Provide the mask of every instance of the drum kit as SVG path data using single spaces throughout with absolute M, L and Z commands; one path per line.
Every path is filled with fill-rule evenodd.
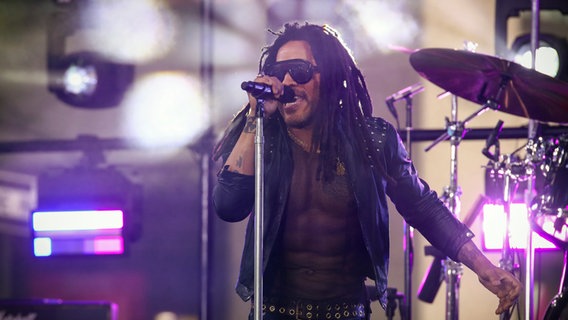
M 557 128 L 552 135 L 529 129 L 527 131 L 527 142 L 524 148 L 527 156 L 492 154 L 486 154 L 490 159 L 488 167 L 494 176 L 501 180 L 503 204 L 507 215 L 512 193 L 521 181 L 529 181 L 532 191 L 526 199 L 529 215 L 529 223 L 534 231 L 564 251 L 564 269 L 558 294 L 549 305 L 544 319 L 560 319 L 562 315 L 568 315 L 568 280 L 564 278 L 568 271 L 567 255 L 568 249 L 568 125 L 568 87 L 567 83 L 522 66 L 514 62 L 491 56 L 464 50 L 428 48 L 414 51 L 410 56 L 410 63 L 419 75 L 457 97 L 479 104 L 481 108 L 462 122 L 454 122 L 449 124 L 462 129 L 464 124 L 486 110 L 494 110 L 526 118 L 538 126 L 543 125 Z M 449 127 L 446 133 L 437 139 L 430 148 L 437 143 L 449 138 L 455 140 Z M 504 248 L 502 262 L 510 258 L 510 253 Z M 500 266 L 507 270 L 512 271 L 511 263 Z M 452 312 L 450 304 L 446 304 L 447 313 Z M 494 134 L 500 132 L 501 128 L 496 128 Z M 504 246 L 509 244 L 504 240 Z

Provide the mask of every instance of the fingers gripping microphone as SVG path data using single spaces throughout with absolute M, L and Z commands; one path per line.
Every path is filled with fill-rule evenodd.
M 274 97 L 271 86 L 266 84 L 250 81 L 246 81 L 241 83 L 241 89 L 248 92 L 253 96 L 258 99 L 259 98 L 273 100 L 277 100 L 283 103 L 287 103 L 295 101 L 295 94 L 292 88 L 288 86 L 284 86 L 283 94 L 278 98 Z

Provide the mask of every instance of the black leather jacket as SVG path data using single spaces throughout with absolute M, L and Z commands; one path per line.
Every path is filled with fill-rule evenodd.
M 367 251 L 371 259 L 374 274 L 369 275 L 375 282 L 381 304 L 385 309 L 389 252 L 389 231 L 387 195 L 408 224 L 420 231 L 431 244 L 457 262 L 458 250 L 474 235 L 465 225 L 459 222 L 424 181 L 419 178 L 412 163 L 408 159 L 408 154 L 397 132 L 392 125 L 380 118 L 368 118 L 367 122 L 374 138 L 367 144 L 382 155 L 383 166 L 397 183 L 388 182 L 375 168 L 361 165 L 357 158 L 365 155 L 356 154 L 349 142 L 349 137 L 343 133 L 339 138 L 347 148 L 345 164 L 358 207 L 358 215 Z M 266 138 L 265 147 L 265 192 L 263 262 L 265 272 L 276 241 L 290 187 L 292 172 L 291 145 L 285 130 L 280 129 L 281 133 Z M 251 214 L 254 204 L 254 176 L 247 176 L 222 169 L 218 175 L 218 181 L 213 190 L 212 198 L 215 211 L 221 219 L 231 222 L 241 221 Z M 254 285 L 254 214 L 252 214 L 247 227 L 238 283 L 236 289 L 241 298 L 246 301 L 252 298 Z M 225 160 L 232 149 L 245 122 L 243 111 L 233 121 L 227 130 L 224 141 L 217 151 Z

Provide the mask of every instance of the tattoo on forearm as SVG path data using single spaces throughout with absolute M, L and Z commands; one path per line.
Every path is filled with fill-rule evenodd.
M 256 129 L 256 122 L 254 117 L 247 117 L 243 132 L 244 131 L 246 133 L 254 133 Z
M 243 160 L 242 156 L 239 156 L 236 162 L 236 166 L 239 168 L 242 168 L 243 166 Z

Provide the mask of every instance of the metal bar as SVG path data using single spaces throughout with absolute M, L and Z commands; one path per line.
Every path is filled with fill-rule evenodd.
M 461 273 L 461 264 L 453 261 L 447 257 L 445 262 L 446 292 L 446 320 L 455 320 L 459 319 L 459 292 Z M 451 145 L 450 156 L 450 184 L 448 188 L 448 205 L 449 209 L 456 218 L 459 219 L 459 213 L 460 209 L 458 204 L 460 195 L 458 181 L 458 147 L 461 141 L 462 135 L 458 132 L 453 132 L 450 138 Z M 458 125 L 458 113 L 457 96 L 452 95 L 451 124 Z
M 32 152 L 69 152 L 82 151 L 100 148 L 100 150 L 149 150 L 149 148 L 141 146 L 137 140 L 116 138 L 99 138 L 95 136 L 81 136 L 75 139 L 41 139 L 22 141 L 10 141 L 0 142 L 0 154 L 23 153 Z M 432 141 L 447 131 L 442 129 L 414 129 L 409 132 L 412 142 L 428 141 Z M 526 139 L 528 127 L 515 127 L 513 128 L 504 128 L 500 134 L 499 139 Z M 462 138 L 462 140 L 485 140 L 495 128 L 476 128 L 474 129 L 467 129 L 467 133 Z M 568 133 L 568 126 L 550 126 L 540 125 L 541 136 L 553 136 Z M 399 134 L 402 136 L 407 136 L 407 129 L 399 130 Z M 165 145 L 164 146 L 151 148 L 153 149 L 168 148 L 171 146 Z M 179 146 L 172 145 L 171 147 L 179 148 Z
M 209 166 L 209 160 L 208 153 L 203 153 L 202 158 L 202 165 L 201 180 L 202 192 L 201 237 L 201 264 L 200 303 L 200 319 L 205 320 L 209 319 L 208 309 L 209 303 L 209 243 L 208 239 L 209 227 Z M 213 49 L 212 24 L 212 8 L 213 4 L 212 0 L 201 0 L 201 48 L 200 75 L 203 88 L 202 91 L 203 100 L 206 105 L 210 105 L 210 99 L 212 91 L 212 75 L 213 71 L 212 56 Z
M 404 262 L 404 296 L 402 302 L 402 308 L 404 312 L 401 316 L 402 320 L 408 320 L 412 319 L 412 299 L 413 295 L 412 290 L 413 253 L 413 228 L 403 220 L 403 240 Z M 412 118 L 412 97 L 406 97 L 406 147 L 409 159 L 412 159 L 412 144 L 411 133 L 413 129 Z
M 524 294 L 525 308 L 525 320 L 531 320 L 534 318 L 533 294 L 534 286 L 534 251 L 532 239 L 533 232 L 531 227 L 528 233 L 525 260 L 525 275 L 524 284 L 525 290 Z M 540 0 L 532 0 L 531 3 L 532 18 L 531 23 L 531 54 L 532 52 L 531 63 L 532 69 L 536 70 L 536 52 L 539 46 L 540 12 Z M 534 120 L 530 120 L 529 125 L 528 138 L 533 139 L 532 134 L 536 131 L 535 127 L 538 127 L 538 123 Z M 528 199 L 530 196 L 529 192 L 532 188 L 532 179 L 529 179 L 529 185 L 527 189 L 526 199 L 527 206 L 529 203 Z
M 254 320 L 262 320 L 263 288 L 263 238 L 264 204 L 264 148 L 263 117 L 264 113 L 262 100 L 257 98 L 256 122 L 255 145 L 255 199 L 254 244 Z

